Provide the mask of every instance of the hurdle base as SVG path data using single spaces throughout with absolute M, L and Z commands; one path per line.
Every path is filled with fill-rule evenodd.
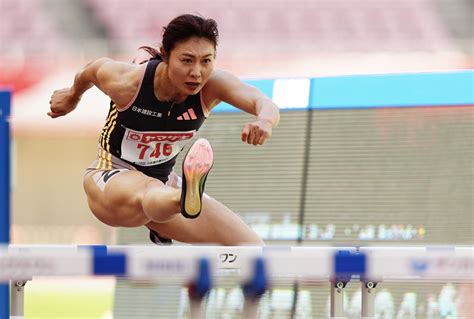
M 340 318 L 344 318 L 344 291 L 348 281 L 342 281 L 336 279 L 331 282 L 330 299 L 330 319 Z
M 361 313 L 361 317 L 365 319 L 374 318 L 375 314 L 375 305 L 374 303 L 375 299 L 376 289 L 378 282 L 370 281 L 361 281 L 362 302 Z
M 24 292 L 27 281 L 32 279 L 23 279 L 21 280 L 12 280 L 10 284 L 11 294 L 10 318 L 11 319 L 17 319 L 24 318 Z

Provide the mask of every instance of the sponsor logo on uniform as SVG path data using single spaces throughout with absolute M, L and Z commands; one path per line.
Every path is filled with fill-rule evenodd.
M 176 142 L 181 140 L 185 140 L 189 139 L 193 137 L 193 132 L 173 133 L 158 133 L 160 132 L 152 133 L 142 133 L 133 131 L 129 131 L 127 136 L 127 140 L 145 143 L 156 142 L 161 142 L 165 141 L 170 142 Z
M 197 119 L 197 117 L 193 109 L 191 108 L 190 108 L 181 115 L 177 117 L 177 120 L 181 121 L 184 120 L 184 121 L 195 120 Z
M 155 111 L 147 110 L 149 109 L 140 108 L 136 106 L 132 106 L 132 111 L 143 114 L 143 115 L 155 117 L 159 118 L 163 118 L 162 117 L 163 114 Z

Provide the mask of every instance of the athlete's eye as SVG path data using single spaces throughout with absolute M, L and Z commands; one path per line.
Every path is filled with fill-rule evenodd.
M 210 59 L 205 59 L 204 62 L 206 64 L 210 63 L 213 61 Z
M 187 64 L 191 64 L 192 63 L 192 59 L 189 59 L 185 58 L 187 59 L 182 59 L 182 63 L 183 62 Z

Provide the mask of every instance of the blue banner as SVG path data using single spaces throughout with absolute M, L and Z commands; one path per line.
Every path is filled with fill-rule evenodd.
M 0 244 L 8 244 L 10 241 L 10 130 L 9 125 L 10 107 L 11 93 L 8 91 L 0 91 Z M 0 319 L 9 318 L 9 284 L 0 284 Z
M 446 106 L 455 106 L 474 105 L 474 70 L 462 70 L 461 71 L 400 74 L 370 75 L 359 75 L 309 78 L 303 79 L 282 79 L 244 80 L 244 82 L 257 88 L 276 103 L 282 109 L 302 110 L 309 109 L 347 109 L 401 107 Z M 239 110 L 226 103 L 220 103 L 213 112 L 238 112 Z M 301 88 L 305 82 L 300 80 L 310 81 L 310 90 Z

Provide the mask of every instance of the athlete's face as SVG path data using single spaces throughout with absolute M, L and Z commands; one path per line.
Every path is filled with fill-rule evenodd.
M 197 94 L 202 88 L 208 80 L 214 68 L 215 52 L 213 43 L 206 38 L 192 37 L 193 38 L 177 43 L 170 54 L 168 62 L 169 66 L 168 71 L 168 75 L 172 83 L 182 94 L 191 95 Z

